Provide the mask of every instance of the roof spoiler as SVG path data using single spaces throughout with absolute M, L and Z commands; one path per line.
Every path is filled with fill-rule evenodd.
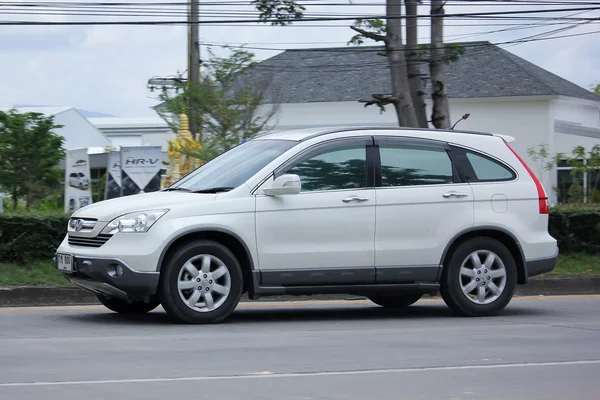
M 494 134 L 492 135 L 498 137 L 499 137 L 503 139 L 505 142 L 510 143 L 515 141 L 516 139 L 514 137 L 506 135 Z

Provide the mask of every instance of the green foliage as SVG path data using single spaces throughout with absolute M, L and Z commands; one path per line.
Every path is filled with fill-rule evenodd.
M 387 29 L 386 22 L 381 19 L 368 19 L 358 18 L 353 25 L 355 27 L 366 31 L 372 34 L 384 37 L 387 33 Z M 361 33 L 358 33 L 352 37 L 348 44 L 360 45 L 364 43 L 364 39 L 368 37 Z
M 205 68 L 201 81 L 198 85 L 180 85 L 181 93 L 173 97 L 166 91 L 159 98 L 166 103 L 166 111 L 157 111 L 167 122 L 170 115 L 178 115 L 185 112 L 191 120 L 195 120 L 202 129 L 202 135 L 198 137 L 202 146 L 202 150 L 183 153 L 202 160 L 209 160 L 237 145 L 244 139 L 250 139 L 262 130 L 266 129 L 268 123 L 277 111 L 277 107 L 272 105 L 270 109 L 259 110 L 263 103 L 263 99 L 269 86 L 268 79 L 258 79 L 245 75 L 255 64 L 254 54 L 243 49 L 230 49 L 229 57 L 216 57 L 209 47 L 210 59 L 204 64 Z M 185 103 L 189 97 L 196 108 L 190 111 Z M 172 123 L 171 127 L 176 132 L 179 127 Z
M 554 169 L 560 162 L 571 168 L 571 173 L 573 181 L 566 194 L 569 203 L 582 203 L 586 200 L 591 203 L 595 203 L 600 202 L 600 145 L 595 145 L 589 152 L 582 146 L 577 146 L 571 151 L 571 155 L 561 152 L 551 155 L 544 144 L 527 149 L 528 156 L 535 162 L 542 165 L 543 169 L 550 171 Z M 587 187 L 584 191 L 584 175 L 587 176 Z M 557 192 L 558 188 L 552 188 Z
M 4 262 L 15 262 L 23 264 L 30 260 L 51 260 L 57 247 L 60 245 L 66 234 L 68 220 L 69 216 L 62 213 L 31 213 L 27 214 L 0 214 L 0 259 Z
M 444 45 L 444 60 L 447 65 L 453 62 L 457 62 L 462 55 L 464 55 L 465 51 L 464 47 L 458 43 L 448 43 Z M 423 63 L 429 61 L 429 53 L 431 46 L 430 44 L 423 44 L 419 46 L 419 57 Z
M 596 95 L 600 96 L 600 84 L 597 84 L 596 86 L 592 88 L 592 90 Z
M 39 113 L 28 113 L 20 114 L 14 109 L 7 112 L 0 111 L 0 187 L 12 196 L 14 209 L 18 204 L 18 199 L 24 195 L 26 199 L 26 206 L 28 210 L 34 202 L 45 197 L 50 187 L 57 184 L 62 180 L 63 172 L 58 167 L 60 160 L 64 158 L 65 152 L 63 146 L 64 138 L 53 132 L 63 126 L 54 124 L 53 116 L 47 117 Z
M 558 240 L 561 252 L 569 253 L 574 252 L 581 252 L 593 254 L 600 254 L 600 207 L 586 207 L 580 205 L 576 207 L 554 207 L 550 213 L 549 231 L 552 236 Z
M 263 22 L 271 22 L 272 25 L 285 25 L 290 24 L 295 20 L 302 19 L 305 7 L 293 0 L 255 0 L 250 3 L 254 5 L 260 13 L 259 20 Z

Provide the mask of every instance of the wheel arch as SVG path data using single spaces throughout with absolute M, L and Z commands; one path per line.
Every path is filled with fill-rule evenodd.
M 255 285 L 253 273 L 255 269 L 254 262 L 250 251 L 244 240 L 237 234 L 229 230 L 218 227 L 205 227 L 192 229 L 182 232 L 170 240 L 162 251 L 158 261 L 157 269 L 160 273 L 164 263 L 174 251 L 181 246 L 197 240 L 212 240 L 228 248 L 235 256 L 240 264 L 242 270 L 244 282 L 243 291 L 253 294 Z
M 440 261 L 441 269 L 439 279 L 449 257 L 458 246 L 468 240 L 475 237 L 489 237 L 498 240 L 508 248 L 515 260 L 517 268 L 517 284 L 524 284 L 528 282 L 525 258 L 522 248 L 516 236 L 506 229 L 494 226 L 481 226 L 467 229 L 456 234 L 445 248 Z

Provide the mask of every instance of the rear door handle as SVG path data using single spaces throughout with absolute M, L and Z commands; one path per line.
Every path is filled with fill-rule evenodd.
M 442 196 L 445 198 L 449 198 L 454 197 L 459 198 L 468 197 L 468 194 L 466 193 L 453 192 L 455 191 L 451 192 L 448 192 L 443 194 Z
M 370 200 L 367 198 L 365 198 L 357 196 L 350 196 L 341 200 L 345 203 L 354 202 L 364 202 Z

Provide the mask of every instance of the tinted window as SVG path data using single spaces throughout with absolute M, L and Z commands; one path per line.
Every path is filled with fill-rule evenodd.
M 513 172 L 505 167 L 490 159 L 467 151 L 466 155 L 475 173 L 477 180 L 485 181 L 494 180 L 509 180 L 513 178 Z
M 239 145 L 215 158 L 189 174 L 171 187 L 179 187 L 194 190 L 204 190 L 217 187 L 237 187 L 243 183 L 276 158 L 295 145 L 298 142 L 283 140 L 254 140 Z
M 338 148 L 334 150 L 329 150 L 302 161 L 287 171 L 287 173 L 296 174 L 300 177 L 303 192 L 310 191 L 331 190 L 348 189 L 366 187 L 367 183 L 366 162 L 366 149 L 364 145 L 356 145 L 343 148 Z
M 453 183 L 453 172 L 451 160 L 444 149 L 423 147 L 388 145 L 381 145 L 380 150 L 382 169 L 382 186 L 399 186 L 422 185 L 445 184 Z

